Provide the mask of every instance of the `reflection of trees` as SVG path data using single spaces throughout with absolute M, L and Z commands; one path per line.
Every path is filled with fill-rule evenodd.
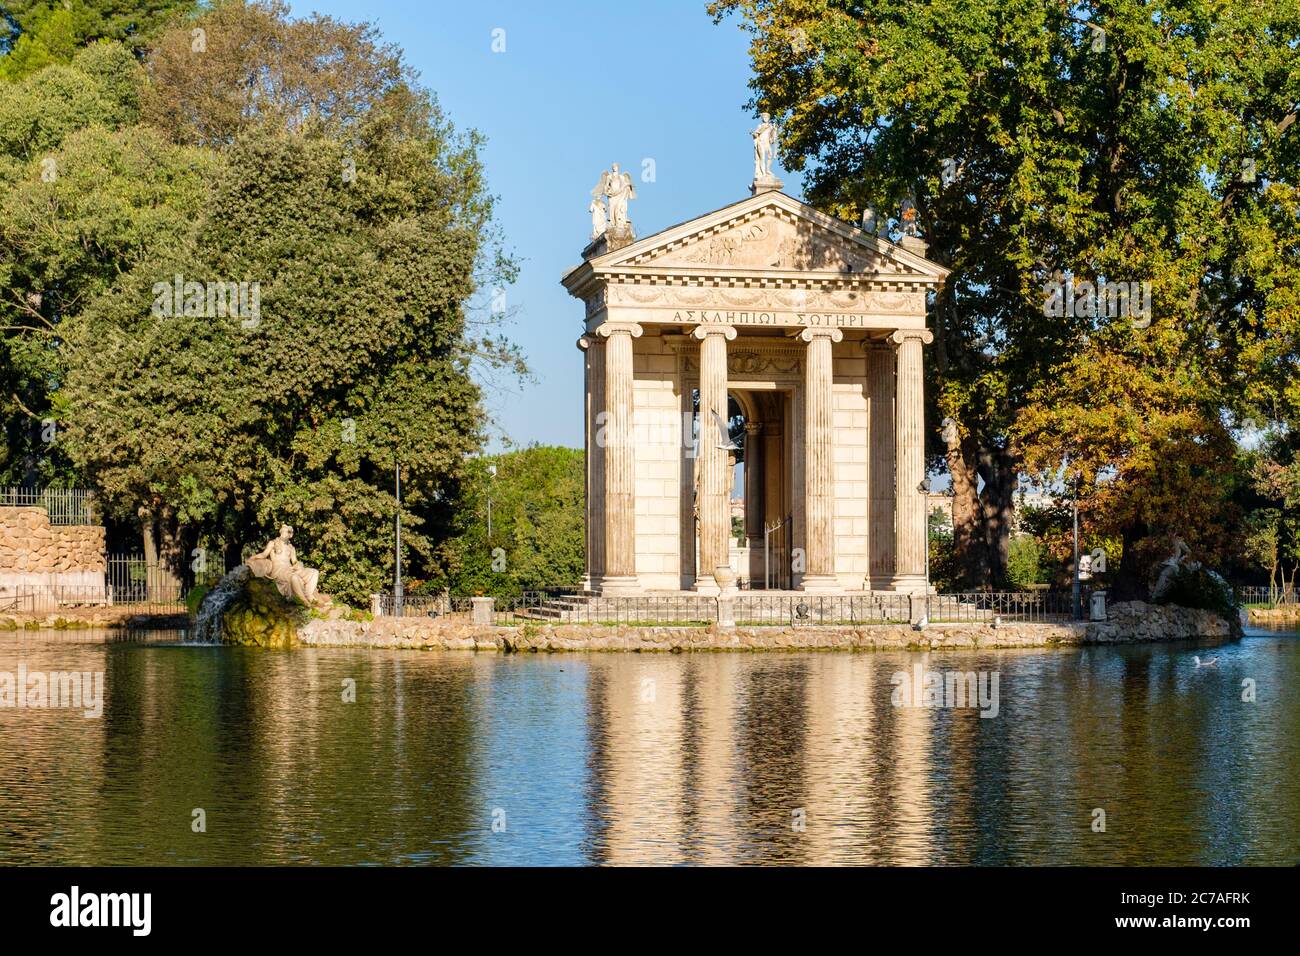
M 101 803 L 96 830 L 104 841 L 97 862 L 279 863 L 312 861 L 332 864 L 412 862 L 455 863 L 465 858 L 464 833 L 472 825 L 469 801 L 474 779 L 471 659 L 435 662 L 410 654 L 403 659 L 374 652 L 300 650 L 289 653 L 230 648 L 137 648 L 109 657 L 113 707 L 105 711 L 104 765 L 107 793 Z M 191 832 L 191 811 L 198 806 L 206 810 L 207 833 Z M 356 680 L 357 703 L 342 702 L 342 679 Z

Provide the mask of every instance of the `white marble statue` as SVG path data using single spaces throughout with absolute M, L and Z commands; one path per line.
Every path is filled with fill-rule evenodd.
M 310 607 L 324 607 L 332 602 L 327 596 L 317 593 L 319 571 L 305 566 L 296 559 L 296 551 L 290 542 L 293 534 L 292 526 L 285 525 L 280 528 L 279 536 L 271 540 L 261 552 L 248 558 L 245 563 L 252 575 L 273 580 L 280 594 L 287 599 L 295 599 Z
M 627 211 L 628 200 L 637 198 L 633 184 L 631 175 L 625 172 L 620 172 L 619 164 L 613 163 L 610 170 L 602 173 L 600 181 L 592 193 L 593 199 L 605 195 L 609 201 L 609 227 L 620 233 L 631 231 Z M 593 209 L 593 228 L 595 228 L 596 214 Z
M 870 205 L 866 205 L 863 209 L 861 217 L 861 228 L 866 232 L 872 235 L 879 235 L 881 223 L 880 223 L 876 209 Z
M 603 199 L 598 195 L 593 197 L 588 209 L 592 218 L 592 227 L 591 240 L 597 239 L 605 233 L 608 227 L 607 212 Z
M 770 120 L 769 113 L 761 113 L 761 123 L 752 131 L 755 168 L 754 177 L 755 181 L 765 180 L 774 178 L 772 166 L 776 148 L 778 129 Z

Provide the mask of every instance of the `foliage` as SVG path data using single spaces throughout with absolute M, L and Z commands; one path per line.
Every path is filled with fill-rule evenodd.
M 122 45 L 97 43 L 12 85 L 0 109 L 0 315 L 5 319 L 0 370 L 7 456 L 0 465 L 11 482 L 37 471 L 69 473 L 96 490 L 112 518 L 163 528 L 163 556 L 177 569 L 195 543 L 220 548 L 230 562 L 285 521 L 294 525 L 300 558 L 322 570 L 322 589 L 358 602 L 391 578 L 394 460 L 403 468 L 402 521 L 410 574 L 438 574 L 468 455 L 477 451 L 484 421 L 470 362 L 483 360 L 521 371 L 518 351 L 491 332 L 470 334 L 472 296 L 482 284 L 510 282 L 515 266 L 500 250 L 475 135 L 457 132 L 428 93 L 413 85 L 397 51 L 376 41 L 373 29 L 318 17 L 290 23 L 284 6 L 230 1 L 164 32 L 148 50 L 148 75 Z M 245 283 L 255 291 L 256 314 L 213 311 L 202 292 L 216 283 Z M 241 56 L 244 70 L 222 78 L 193 60 L 193 30 L 204 30 L 212 59 L 228 67 Z M 173 304 L 168 293 L 177 278 L 205 285 Z M 50 418 L 57 424 L 58 441 L 44 444 L 32 426 Z M 246 85 L 250 69 L 262 86 Z
M 545 446 L 533 447 L 475 459 L 469 464 L 462 509 L 444 552 L 446 573 L 426 583 L 423 590 L 449 589 L 458 594 L 516 595 L 525 590 L 575 586 L 583 579 L 585 550 L 584 491 L 585 476 L 582 450 Z M 487 525 L 489 499 L 491 503 L 491 535 Z
M 1023 589 L 1035 584 L 1044 583 L 1040 566 L 1040 548 L 1038 543 L 1031 535 L 1019 534 L 1011 537 L 1007 571 L 1008 582 L 1017 589 Z
M 134 0 L 126 4 L 118 0 L 7 0 L 0 12 L 0 83 L 23 78 L 51 65 L 67 63 L 75 56 L 78 49 L 95 40 L 106 39 L 121 41 L 131 50 L 139 50 L 156 31 L 173 18 L 196 8 L 195 0 Z
M 1239 514 L 1233 505 L 1231 421 L 1249 416 L 1294 426 L 1300 406 L 1300 297 L 1297 293 L 1296 101 L 1300 98 L 1300 3 L 1230 5 L 1063 2 L 1047 4 L 1002 0 L 923 4 L 890 0 L 715 0 L 715 17 L 738 11 L 753 34 L 755 105 L 783 119 L 782 160 L 789 169 L 806 169 L 809 198 L 829 212 L 853 219 L 867 202 L 889 211 L 910 193 L 933 258 L 954 271 L 934 305 L 930 422 L 954 421 L 934 450 L 952 473 L 957 544 L 969 578 L 997 579 L 1009 528 L 1007 516 L 1016 473 L 1025 469 L 1080 484 L 1081 511 L 1091 530 L 1122 539 L 1125 577 L 1139 583 L 1161 540 L 1175 530 L 1208 560 L 1228 560 Z M 1152 283 L 1151 316 L 1047 315 L 1048 283 L 1102 280 Z
M 957 555 L 955 554 L 953 530 L 942 510 L 934 508 L 928 515 L 927 527 L 931 585 L 938 591 L 952 591 L 959 590 L 961 585 L 961 572 Z
M 144 76 L 126 49 L 105 41 L 83 49 L 69 65 L 50 67 L 8 88 L 14 95 L 0 101 L 0 173 L 0 227 L 0 420 L 7 436 L 0 458 L 0 484 L 67 483 L 72 470 L 60 443 L 42 434 L 42 423 L 60 418 L 58 391 L 64 375 L 64 324 L 132 268 L 174 246 L 193 226 L 214 162 L 197 151 L 171 147 L 150 129 L 132 125 L 138 113 L 138 87 Z
M 204 31 L 202 54 L 195 54 L 190 26 L 166 31 L 148 53 L 150 83 L 144 94 L 144 118 L 179 143 L 222 147 L 233 143 L 242 130 L 266 124 L 296 132 L 320 134 L 357 144 L 375 134 L 394 140 L 438 132 L 422 125 L 417 104 L 422 97 L 396 46 L 379 42 L 377 30 L 371 25 L 345 23 L 317 14 L 298 20 L 288 19 L 289 6 L 281 0 L 220 3 L 194 23 Z

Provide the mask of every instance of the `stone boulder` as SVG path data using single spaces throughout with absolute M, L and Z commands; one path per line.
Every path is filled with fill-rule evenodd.
M 196 616 L 196 630 L 199 640 L 272 648 L 289 648 L 297 645 L 299 628 L 310 619 L 311 610 L 298 602 L 282 596 L 273 580 L 252 575 L 246 566 L 241 566 L 224 577 L 203 599 Z

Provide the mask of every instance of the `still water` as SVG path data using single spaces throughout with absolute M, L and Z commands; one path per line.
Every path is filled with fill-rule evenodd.
M 1184 645 L 1045 651 L 647 655 L 512 655 L 323 649 L 281 652 L 184 644 L 182 633 L 0 632 L 0 671 L 103 671 L 105 700 L 99 718 L 73 710 L 0 708 L 0 864 L 720 864 L 1294 864 L 1300 861 L 1300 636 L 1256 631 L 1241 642 L 1210 650 Z M 998 674 L 999 714 L 983 719 L 978 710 L 893 706 L 893 674 L 926 671 L 984 671 Z M 1192 654 L 1219 658 L 1217 666 L 1196 668 Z M 1242 701 L 1247 679 L 1254 681 L 1255 701 Z

